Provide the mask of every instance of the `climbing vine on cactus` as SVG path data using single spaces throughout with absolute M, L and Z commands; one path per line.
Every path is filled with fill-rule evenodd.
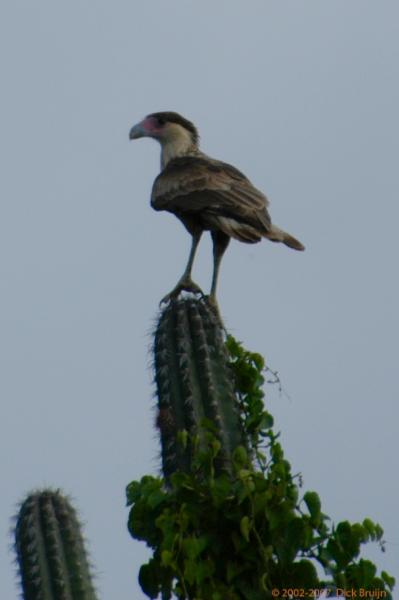
M 294 477 L 273 426 L 273 418 L 263 405 L 264 361 L 260 355 L 248 352 L 229 335 L 225 340 L 225 352 L 209 353 L 210 369 L 228 379 L 229 399 L 234 389 L 233 406 L 239 409 L 235 448 L 206 410 L 215 403 L 209 390 L 207 374 L 202 381 L 202 368 L 196 368 L 196 386 L 204 391 L 203 396 L 195 395 L 187 383 L 195 363 L 197 336 L 192 320 L 189 327 L 190 333 L 181 344 L 188 312 L 193 311 L 201 320 L 206 319 L 208 345 L 213 346 L 215 339 L 224 339 L 219 320 L 209 318 L 205 300 L 181 300 L 164 310 L 155 335 L 155 364 L 159 411 L 163 411 L 164 399 L 171 414 L 166 436 L 160 423 L 163 465 L 166 479 L 146 476 L 139 482 L 132 482 L 127 489 L 127 499 L 130 506 L 129 529 L 134 538 L 145 541 L 152 550 L 152 558 L 140 569 L 139 580 L 142 588 L 149 598 L 170 599 L 174 593 L 180 600 L 264 600 L 272 597 L 272 589 L 309 588 L 333 591 L 338 587 L 349 589 L 380 590 L 390 599 L 395 579 L 385 572 L 378 574 L 374 564 L 360 557 L 361 546 L 368 541 L 376 541 L 383 547 L 381 527 L 368 519 L 352 524 L 346 521 L 334 525 L 322 511 L 320 500 L 316 492 L 301 493 L 299 477 Z M 216 402 L 219 411 L 224 402 Z M 185 411 L 192 415 L 185 421 Z M 228 463 L 228 469 L 219 468 Z

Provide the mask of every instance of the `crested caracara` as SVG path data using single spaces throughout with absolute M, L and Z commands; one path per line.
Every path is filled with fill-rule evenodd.
M 173 290 L 163 300 L 168 299 L 179 294 L 181 290 L 200 292 L 200 288 L 191 280 L 191 272 L 196 250 L 202 234 L 204 230 L 210 230 L 213 242 L 214 268 L 210 296 L 215 300 L 218 273 L 221 260 L 231 238 L 247 243 L 256 243 L 265 237 L 274 242 L 280 242 L 296 250 L 304 250 L 304 246 L 295 238 L 272 223 L 267 208 L 269 202 L 265 195 L 252 185 L 245 175 L 229 164 L 213 159 L 199 150 L 199 134 L 194 124 L 175 112 L 158 112 L 149 115 L 131 129 L 129 136 L 131 140 L 143 137 L 153 138 L 161 144 L 161 171 L 154 181 L 151 197 L 151 204 L 154 209 L 169 211 L 178 217 L 192 236 L 192 244 L 187 265 L 182 276 Z

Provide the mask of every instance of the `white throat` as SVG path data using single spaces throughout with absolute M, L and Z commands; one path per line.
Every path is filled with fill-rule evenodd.
M 179 130 L 171 131 L 167 138 L 161 141 L 161 169 L 164 169 L 169 162 L 176 157 L 198 152 L 197 147 L 193 143 L 192 138 L 190 133 L 182 127 L 177 126 Z

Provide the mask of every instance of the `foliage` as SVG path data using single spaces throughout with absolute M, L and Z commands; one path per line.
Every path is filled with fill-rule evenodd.
M 167 487 L 163 478 L 147 476 L 127 487 L 127 499 L 130 506 L 129 531 L 134 538 L 145 541 L 153 551 L 152 559 L 140 568 L 139 581 L 148 598 L 167 600 L 174 594 L 181 600 L 264 600 L 272 597 L 272 590 L 279 590 L 281 597 L 286 589 L 303 591 L 326 589 L 332 593 L 336 588 L 386 591 L 385 598 L 390 598 L 395 580 L 383 571 L 379 576 L 373 563 L 359 557 L 362 545 L 369 541 L 378 541 L 382 546 L 382 528 L 368 519 L 354 525 L 345 520 L 334 526 L 322 511 L 319 496 L 311 490 L 300 496 L 301 483 L 298 476 L 293 476 L 276 433 L 273 429 L 273 418 L 263 405 L 264 363 L 262 356 L 245 351 L 232 337 L 228 337 L 226 344 L 230 357 L 229 361 L 245 431 L 250 442 L 251 452 L 238 445 L 233 456 L 233 475 L 221 472 L 214 468 L 222 445 L 207 422 L 203 423 L 202 442 L 198 444 L 198 436 L 192 435 L 193 459 L 191 472 L 176 471 L 171 476 Z

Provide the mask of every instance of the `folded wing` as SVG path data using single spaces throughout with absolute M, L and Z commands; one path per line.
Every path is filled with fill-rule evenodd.
M 165 210 L 173 213 L 184 221 L 186 219 L 196 219 L 203 229 L 218 229 L 230 236 L 247 243 L 253 243 L 272 234 L 273 228 L 267 209 L 268 201 L 265 195 L 254 187 L 244 174 L 229 164 L 214 160 L 203 156 L 186 156 L 177 158 L 171 161 L 155 180 L 152 191 L 151 204 L 155 210 Z

